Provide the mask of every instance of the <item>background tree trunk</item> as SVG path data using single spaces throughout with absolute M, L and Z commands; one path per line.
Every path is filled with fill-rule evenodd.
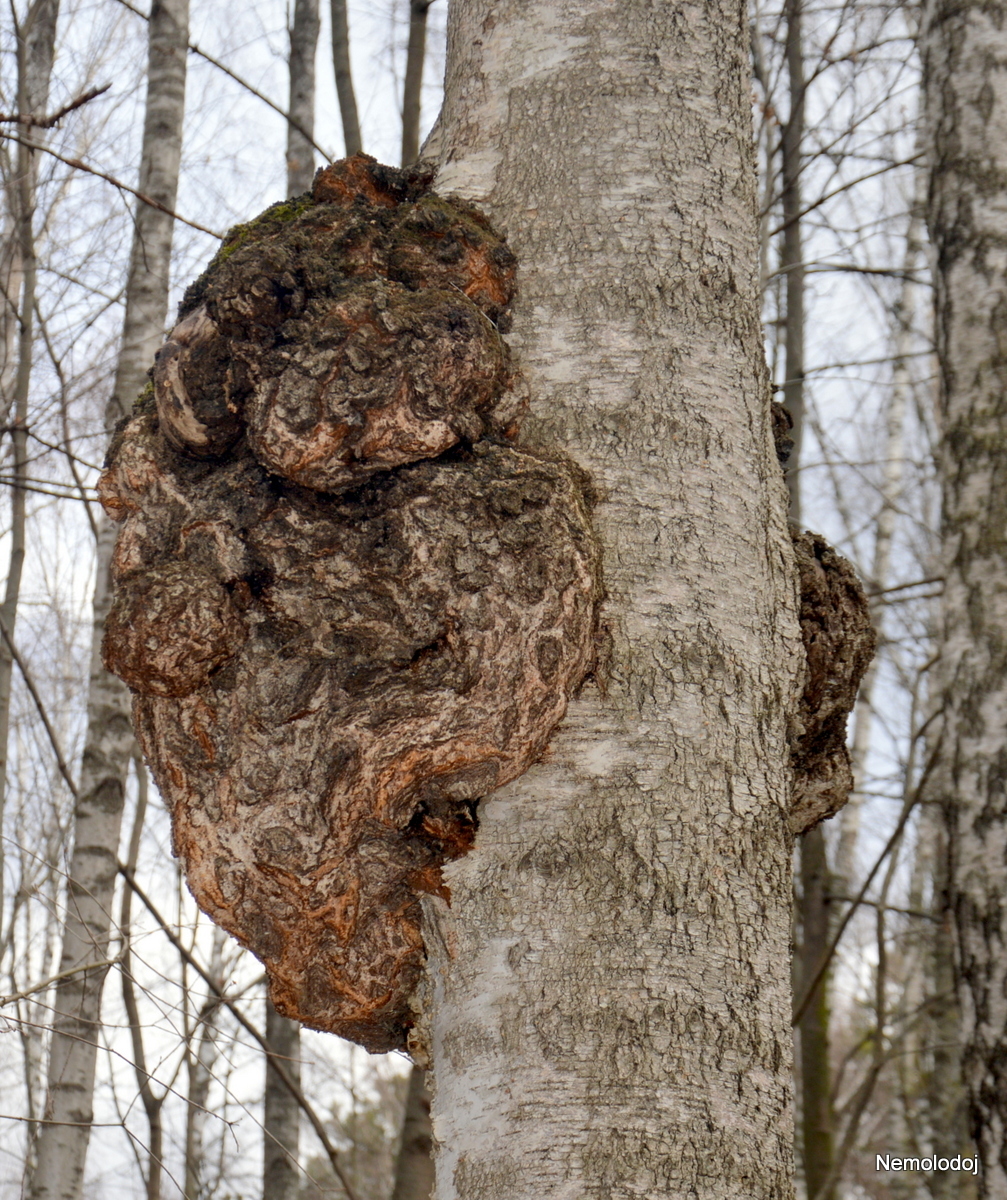
M 17 145 L 15 175 L 11 196 L 14 218 L 5 284 L 8 305 L 2 316 L 5 360 L 8 345 L 17 342 L 16 366 L 8 375 L 14 386 L 9 404 L 3 395 L 2 418 L 6 424 L 13 408 L 11 546 L 4 595 L 0 610 L 0 621 L 9 639 L 14 639 L 25 551 L 27 480 L 28 403 L 33 359 L 37 272 L 34 229 L 35 201 L 38 165 L 36 152 L 22 144 Z M 51 79 L 59 7 L 58 0 L 35 0 L 17 32 L 17 112 L 27 118 L 44 119 Z M 4 931 L 3 879 L 5 850 L 3 832 L 7 786 L 13 656 L 5 638 L 0 639 L 0 936 Z M 30 140 L 34 128 L 27 120 L 16 127 Z M 16 280 L 21 285 L 18 294 L 8 290 Z M 16 326 L 17 338 L 11 336 Z
M 802 177 L 806 94 L 803 40 L 803 0 L 787 0 L 784 11 L 786 23 L 786 58 L 790 109 L 781 137 L 782 203 L 784 222 L 781 269 L 784 273 L 786 297 L 784 404 L 791 416 L 793 444 L 788 466 L 789 512 L 791 522 L 802 526 L 800 472 L 805 406 L 805 273 L 802 231 Z M 834 1119 L 831 1093 L 829 975 L 823 976 L 799 1023 L 800 1121 L 800 1152 L 808 1198 L 831 1200 L 832 1188 L 823 1189 L 833 1166 Z M 824 831 L 820 824 L 799 839 L 798 919 L 800 927 L 797 976 L 802 994 L 818 970 L 830 940 L 830 876 Z
M 394 1183 L 391 1200 L 430 1200 L 434 1183 L 434 1167 L 432 1155 L 432 1136 L 430 1114 L 430 1098 L 426 1083 L 426 1071 L 414 1064 L 410 1074 L 403 1117 L 402 1135 L 396 1161 Z
M 785 273 L 786 308 L 785 346 L 786 368 L 783 390 L 783 401 L 793 421 L 792 436 L 794 445 L 788 472 L 791 521 L 800 524 L 800 488 L 798 470 L 803 439 L 804 407 L 805 268 L 803 260 L 802 229 L 801 223 L 803 147 L 805 123 L 805 91 L 802 27 L 803 0 L 786 0 L 784 13 L 786 22 L 786 55 L 790 109 L 787 121 L 781 132 L 781 152 L 783 232 L 783 252 L 781 268 Z
M 82 968 L 107 959 L 120 830 L 127 771 L 133 748 L 129 692 L 101 663 L 100 649 L 105 620 L 111 600 L 110 566 L 116 531 L 101 517 L 98 534 L 88 718 L 74 821 L 74 837 L 60 967 L 61 976 L 55 995 L 45 1120 L 39 1140 L 38 1165 L 32 1184 L 32 1200 L 80 1200 L 92 1114 L 95 1059 L 99 1037 L 101 997 L 107 967 Z M 188 0 L 155 0 L 150 16 L 148 84 L 139 190 L 172 211 L 175 206 L 181 146 L 188 30 Z M 106 433 L 127 410 L 146 381 L 146 372 L 163 337 L 167 310 L 173 218 L 163 211 L 140 203 L 138 207 L 127 288 L 123 338 L 113 391 L 106 409 Z
M 290 31 L 289 72 L 290 79 L 287 134 L 287 196 L 296 196 L 310 189 L 315 169 L 314 148 L 301 129 L 314 137 L 316 52 L 320 25 L 318 0 L 295 0 L 293 24 Z
M 273 1200 L 296 1200 L 299 1186 L 298 1156 L 300 1111 L 296 1100 L 273 1066 L 274 1055 L 291 1079 L 300 1084 L 300 1024 L 278 1015 L 267 996 L 266 1003 L 266 1038 L 270 1048 L 266 1055 L 263 1134 L 263 1196 Z
M 184 1152 L 184 1200 L 200 1200 L 207 1192 L 206 1148 L 203 1135 L 210 1089 L 218 1056 L 219 1019 L 221 1014 L 219 995 L 224 986 L 223 951 L 227 936 L 221 928 L 214 926 L 212 933 L 212 947 L 208 973 L 218 994 L 210 994 L 200 1010 L 195 1028 L 190 1031 L 186 1057 L 187 1083 Z
M 294 126 L 294 121 L 314 137 L 315 101 L 315 69 L 319 22 L 318 0 L 295 0 L 294 22 L 290 32 L 289 76 L 290 80 L 287 144 L 287 195 L 293 197 L 311 189 L 315 168 L 313 148 L 307 138 Z M 279 1078 L 268 1053 L 265 1057 L 265 1080 L 263 1130 L 263 1196 L 284 1200 L 295 1200 L 299 1182 L 298 1163 L 300 1111 L 295 1097 Z M 300 1079 L 300 1025 L 281 1016 L 266 997 L 266 1039 L 294 1080 Z
M 590 472 L 600 500 L 595 519 L 605 552 L 607 645 L 596 678 L 572 705 L 545 761 L 482 803 L 475 849 L 445 871 L 453 903 L 428 902 L 437 1200 L 526 1196 L 789 1196 L 793 1186 L 789 957 L 791 889 L 786 722 L 801 662 L 784 487 L 772 450 L 757 280 L 758 249 L 745 9 L 733 0 L 714 0 L 683 15 L 672 6 L 581 0 L 546 6 L 461 0 L 450 9 L 440 190 L 477 199 L 507 234 L 520 264 L 514 340 L 534 397 L 528 440 L 563 448 Z
M 401 166 L 410 166 L 418 157 L 423 73 L 425 58 L 427 18 L 429 9 L 433 0 L 410 0 L 410 18 L 406 66 L 403 89 L 403 101 Z
M 930 0 L 924 11 L 924 82 L 931 151 L 928 223 L 936 258 L 936 332 L 941 371 L 941 443 L 939 465 L 943 505 L 942 530 L 944 573 L 940 671 L 943 724 L 936 775 L 945 786 L 943 799 L 950 839 L 949 897 L 957 931 L 959 991 L 963 1022 L 963 1072 L 982 1163 L 982 1195 L 1007 1196 L 1007 908 L 1007 638 L 1007 402 L 1004 331 L 1007 314 L 1007 183 L 1007 4 Z
M 346 0 L 331 0 L 331 30 L 334 72 L 344 137 L 345 155 L 350 156 L 363 149 L 351 70 L 347 5 Z

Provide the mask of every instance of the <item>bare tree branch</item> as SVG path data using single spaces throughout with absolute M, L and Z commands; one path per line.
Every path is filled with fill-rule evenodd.
M 50 116 L 43 118 L 36 118 L 27 113 L 9 114 L 0 114 L 0 122 L 16 122 L 22 125 L 45 129 L 53 128 L 62 118 L 111 89 L 111 83 L 107 83 L 101 86 L 90 89 L 62 107 Z
M 63 155 L 51 148 L 10 133 L 0 132 L 0 137 L 30 149 L 42 152 L 75 169 L 92 175 L 109 183 L 121 191 L 131 194 L 145 204 L 165 213 L 178 221 L 222 241 L 224 235 L 182 216 L 156 200 L 131 187 L 115 177 L 85 163 L 80 160 Z

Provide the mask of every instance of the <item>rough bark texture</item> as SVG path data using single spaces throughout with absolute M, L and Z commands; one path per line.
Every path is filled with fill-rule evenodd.
M 853 785 L 846 735 L 847 719 L 855 704 L 858 686 L 874 654 L 876 639 L 864 590 L 851 565 L 816 533 L 792 531 L 792 537 L 800 578 L 801 601 L 800 622 L 808 669 L 800 706 L 800 735 L 793 743 L 794 790 L 791 809 L 791 827 L 797 835 L 835 814 L 846 802 Z
M 595 515 L 604 552 L 609 642 L 603 688 L 586 687 L 552 741 L 548 758 L 483 803 L 475 847 L 447 869 L 452 906 L 426 900 L 438 1200 L 666 1197 L 782 1199 L 793 1195 L 790 996 L 791 853 L 787 735 L 803 673 L 796 583 L 782 481 L 772 444 L 756 279 L 757 229 L 745 10 L 736 0 L 689 6 L 581 0 L 534 6 L 512 0 L 459 0 L 451 6 L 440 188 L 485 203 L 522 263 L 513 333 L 533 397 L 527 438 L 567 449 L 591 474 L 601 499 Z
M 121 820 L 128 766 L 134 749 L 127 690 L 102 665 L 100 651 L 105 619 L 111 602 L 110 563 L 114 538 L 110 524 L 104 520 L 98 530 L 92 644 L 86 731 L 74 818 L 74 840 L 60 963 L 61 977 L 55 991 L 46 1112 L 39 1143 L 38 1168 L 32 1182 L 31 1200 L 80 1200 L 92 1113 L 95 1058 L 100 1040 L 101 995 L 107 968 L 81 969 L 107 959 Z M 148 87 L 139 188 L 164 206 L 164 211 L 141 204 L 137 210 L 126 298 L 123 339 L 113 392 L 106 409 L 106 426 L 110 428 L 143 384 L 147 368 L 163 335 L 167 304 L 173 221 L 180 158 L 188 31 L 188 0 L 154 0 L 149 27 Z
M 265 962 L 277 1011 L 381 1051 L 404 1045 L 423 956 L 419 894 L 447 895 L 439 867 L 471 844 L 477 799 L 523 772 L 539 756 L 594 659 L 598 566 L 581 473 L 560 457 L 510 444 L 524 400 L 498 329 L 506 324 L 514 258 L 475 211 L 429 194 L 425 180 L 356 157 L 320 173 L 311 199 L 273 209 L 231 235 L 207 272 L 187 293 L 176 328 L 158 359 L 154 388 L 116 438 L 100 488 L 107 512 L 122 523 L 114 566 L 118 595 L 106 632 L 105 661 L 134 689 L 136 730 L 172 813 L 175 844 L 198 902 Z
M 930 184 L 927 219 L 936 256 L 936 336 L 941 365 L 942 439 L 939 462 L 943 504 L 942 531 L 944 577 L 940 670 L 943 731 L 935 775 L 942 781 L 950 843 L 949 895 L 957 929 L 959 986 L 963 1023 L 963 1069 L 982 1166 L 982 1195 L 1000 1198 L 1007 1192 L 1007 776 L 1007 386 L 1007 28 L 1007 3 L 933 0 L 925 6 L 924 60 L 930 158 Z

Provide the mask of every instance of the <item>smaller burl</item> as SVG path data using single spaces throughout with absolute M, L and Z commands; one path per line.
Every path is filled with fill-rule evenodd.
M 599 586 L 597 553 L 581 474 L 565 459 L 520 448 L 513 441 L 526 401 L 502 335 L 513 290 L 514 258 L 477 210 L 433 195 L 423 174 L 395 171 L 360 155 L 319 172 L 312 192 L 232 231 L 206 273 L 186 292 L 177 323 L 156 361 L 153 387 L 114 438 L 99 490 L 107 513 L 121 525 L 113 567 L 117 597 L 105 629 L 104 660 L 133 690 L 137 736 L 172 815 L 174 844 L 199 905 L 257 955 L 268 969 L 272 1001 L 281 1013 L 380 1051 L 404 1046 L 412 1017 L 409 1002 L 423 964 L 420 895 L 445 892 L 439 867 L 472 843 L 478 799 L 522 773 L 539 756 L 591 664 Z
M 846 736 L 848 716 L 855 706 L 859 685 L 875 653 L 876 640 L 867 599 L 853 567 L 818 534 L 791 529 L 791 536 L 799 577 L 801 630 L 806 659 L 806 670 L 799 710 L 799 731 L 792 740 L 791 758 L 794 780 L 790 817 L 792 833 L 802 834 L 837 813 L 846 803 L 854 784 Z

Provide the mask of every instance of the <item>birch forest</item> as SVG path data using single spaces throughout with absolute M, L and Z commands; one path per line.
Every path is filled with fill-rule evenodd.
M 310 188 L 317 168 L 361 151 L 394 166 L 415 163 L 440 111 L 448 0 L 252 1 L 248 7 L 172 0 L 12 0 L 0 20 L 0 898 L 0 1200 L 426 1200 L 434 1193 L 425 1074 L 402 1052 L 381 1056 L 287 1020 L 270 1006 L 261 965 L 197 909 L 172 852 L 168 815 L 133 737 L 127 689 L 100 661 L 115 532 L 95 490 L 110 436 L 142 389 L 186 286 L 205 268 L 227 230 Z M 842 812 L 798 838 L 793 859 L 794 1130 L 797 1195 L 806 1200 L 938 1200 L 1007 1197 L 1007 902 L 1007 641 L 1005 637 L 1007 412 L 1001 319 L 1007 320 L 1007 1 L 750 0 L 752 150 L 758 165 L 764 338 L 773 390 L 792 423 L 786 474 L 792 523 L 822 535 L 858 569 L 879 640 L 849 727 L 854 789 Z M 982 1172 L 879 1169 L 878 1159 L 981 1156 Z

